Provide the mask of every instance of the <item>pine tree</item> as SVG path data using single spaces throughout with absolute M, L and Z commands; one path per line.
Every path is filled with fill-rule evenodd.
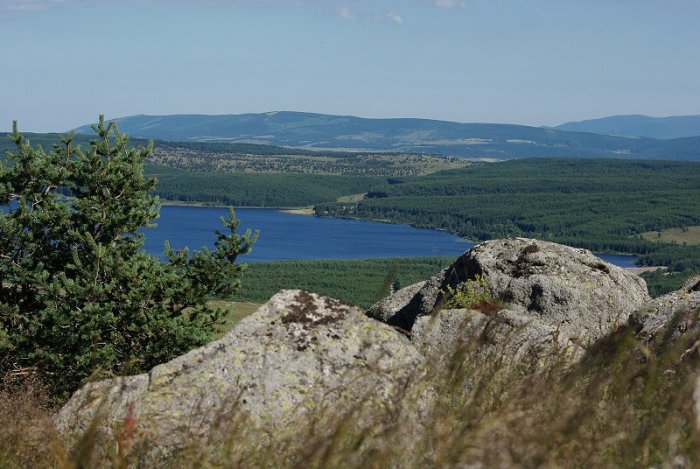
M 159 201 L 151 193 L 156 183 L 155 178 L 144 178 L 145 161 L 153 147 L 129 148 L 128 138 L 101 117 L 93 128 L 97 135 L 87 152 L 73 145 L 73 135 L 66 136 L 49 152 L 33 147 L 18 131 L 15 123 L 10 137 L 17 147 L 16 153 L 8 153 L 6 162 L 0 162 L 0 342 L 0 370 L 5 376 L 36 371 L 57 395 L 65 395 L 89 378 L 108 374 L 141 372 L 209 341 L 221 313 L 206 306 L 208 297 L 231 295 L 238 289 L 242 266 L 236 263 L 237 257 L 250 251 L 258 235 L 248 231 L 242 235 L 237 234 L 238 222 L 232 209 L 228 220 L 222 219 L 227 233 L 218 232 L 214 251 L 175 252 L 166 244 L 167 264 L 142 251 L 143 235 L 140 230 L 152 226 L 159 215 Z

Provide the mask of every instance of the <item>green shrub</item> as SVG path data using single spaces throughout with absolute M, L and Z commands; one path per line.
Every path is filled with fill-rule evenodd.
M 16 145 L 17 153 L 8 153 L 8 163 L 0 163 L 0 311 L 0 372 L 8 377 L 37 373 L 56 395 L 67 395 L 93 374 L 141 372 L 207 342 L 220 314 L 206 305 L 208 295 L 231 295 L 238 289 L 241 266 L 235 263 L 237 256 L 249 251 L 257 235 L 235 233 L 239 223 L 231 209 L 230 220 L 223 220 L 229 234 L 218 233 L 215 251 L 174 252 L 166 244 L 167 264 L 140 251 L 143 241 L 142 229 L 151 225 L 159 216 L 159 200 L 150 194 L 157 181 L 144 178 L 144 161 L 152 148 L 128 148 L 128 138 L 101 117 L 99 124 L 93 127 L 98 137 L 85 152 L 73 146 L 73 136 L 64 137 L 51 153 L 32 146 L 18 132 L 15 122 L 11 139 Z
M 483 275 L 477 275 L 474 280 L 469 280 L 457 288 L 447 286 L 447 295 L 448 299 L 445 305 L 446 308 L 455 309 L 476 309 L 485 312 L 493 312 L 496 310 L 502 309 L 503 305 L 500 301 L 493 296 L 487 281 Z

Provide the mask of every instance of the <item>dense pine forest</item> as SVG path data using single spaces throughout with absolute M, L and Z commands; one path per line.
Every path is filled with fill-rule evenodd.
M 244 174 L 236 174 L 213 172 L 191 172 L 160 166 L 149 166 L 146 171 L 150 171 L 158 177 L 157 193 L 160 197 L 169 201 L 192 202 L 239 206 L 272 207 L 286 207 L 309 206 L 335 200 L 339 197 L 349 194 L 364 193 L 386 185 L 386 178 L 378 177 L 319 175 L 320 174 L 283 174 L 279 173 L 267 174 L 254 173 Z
M 484 164 L 460 170 L 446 171 L 419 178 L 398 178 L 389 185 L 368 193 L 364 199 L 353 203 L 332 203 L 316 205 L 316 213 L 325 216 L 342 216 L 389 221 L 448 230 L 475 241 L 508 236 L 521 236 L 539 238 L 587 248 L 597 252 L 640 253 L 643 265 L 665 265 L 676 271 L 700 270 L 700 247 L 644 240 L 641 233 L 675 227 L 688 227 L 700 224 L 700 165 L 680 162 L 585 160 L 562 159 L 530 159 L 491 164 Z
M 451 257 L 416 257 L 414 258 L 397 258 L 354 260 L 317 260 L 268 262 L 248 264 L 241 288 L 233 298 L 237 301 L 264 302 L 281 289 L 301 289 L 315 292 L 336 298 L 351 304 L 366 308 L 395 290 L 429 278 L 453 263 L 455 259 Z

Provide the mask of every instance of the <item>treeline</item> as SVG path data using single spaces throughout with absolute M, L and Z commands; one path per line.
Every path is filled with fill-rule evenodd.
M 401 288 L 429 278 L 454 262 L 455 258 L 447 257 L 418 257 L 416 258 L 396 258 L 357 260 L 283 261 L 248 264 L 240 289 L 232 300 L 239 301 L 264 302 L 281 289 L 301 289 L 330 296 L 360 307 L 366 308 L 388 295 L 391 288 Z
M 309 206 L 334 200 L 343 195 L 366 192 L 374 187 L 388 185 L 386 178 L 380 177 L 342 176 L 306 174 L 236 174 L 209 172 L 188 172 L 160 166 L 150 165 L 146 171 L 157 176 L 156 194 L 165 199 L 175 201 L 213 203 L 237 206 L 280 207 Z
M 685 272 L 689 271 L 700 272 L 700 246 L 694 245 L 681 245 L 673 243 L 653 243 L 657 247 L 641 257 L 641 265 L 648 265 L 646 266 L 658 265 L 667 266 L 671 271 L 678 272 Z
M 466 169 L 446 171 L 419 178 L 401 178 L 356 203 L 328 203 L 315 206 L 318 215 L 379 219 L 425 227 L 442 228 L 472 240 L 481 240 L 511 236 L 533 237 L 587 248 L 596 251 L 641 254 L 644 265 L 665 265 L 675 270 L 700 269 L 700 248 L 666 243 L 651 243 L 641 238 L 641 233 L 674 227 L 700 225 L 700 164 L 677 162 L 561 159 L 531 159 L 473 166 Z
M 641 276 L 647 284 L 648 289 L 652 297 L 657 297 L 671 291 L 680 289 L 688 279 L 694 275 L 695 273 L 691 271 L 669 273 L 662 270 L 642 273 Z

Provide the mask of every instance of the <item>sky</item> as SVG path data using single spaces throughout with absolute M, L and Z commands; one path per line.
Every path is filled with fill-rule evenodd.
M 63 132 L 89 122 L 104 114 L 108 119 L 138 114 L 236 114 L 285 110 L 371 117 L 415 117 L 466 122 L 499 122 L 541 126 L 618 114 L 675 115 L 700 114 L 700 0 L 127 0 L 0 0 L 0 131 L 9 130 L 14 119 L 24 132 Z

